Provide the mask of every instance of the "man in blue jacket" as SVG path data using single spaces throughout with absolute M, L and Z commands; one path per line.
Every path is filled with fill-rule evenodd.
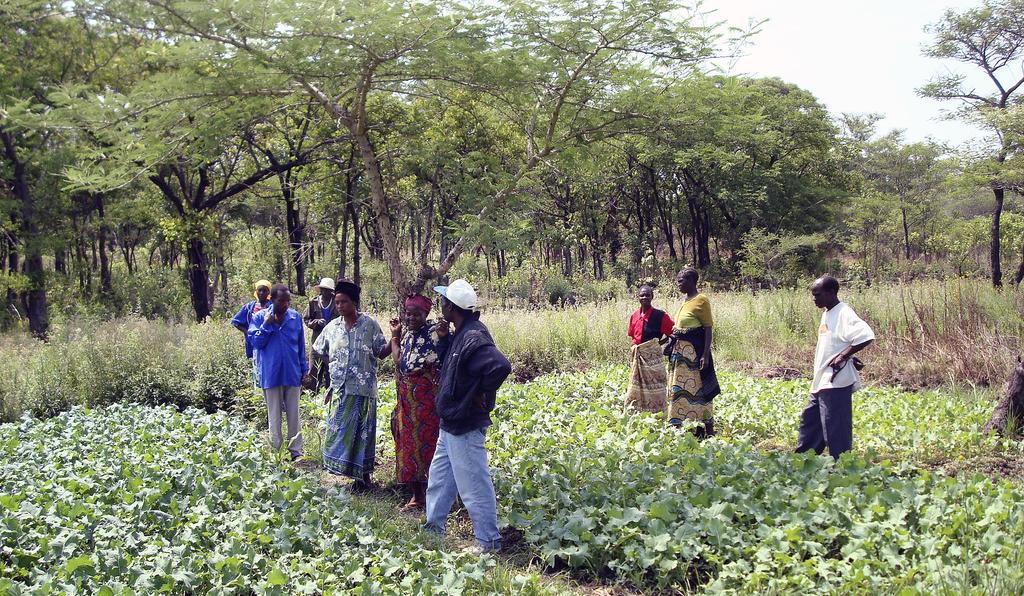
M 276 451 L 282 446 L 281 421 L 283 408 L 287 416 L 288 436 L 287 446 L 293 459 L 299 459 L 302 454 L 302 440 L 299 421 L 299 398 L 301 391 L 301 380 L 309 371 L 306 355 L 303 322 L 298 312 L 290 308 L 291 298 L 289 288 L 282 284 L 273 284 L 270 295 L 272 307 L 261 311 L 253 317 L 248 330 L 248 336 L 257 354 L 256 360 L 259 368 L 259 386 L 264 392 L 268 409 L 268 420 L 272 445 Z
M 440 419 L 440 433 L 429 471 L 426 498 L 426 529 L 443 535 L 446 519 L 457 495 L 461 497 L 471 517 L 478 552 L 493 552 L 501 549 L 501 537 L 497 527 L 496 499 L 484 445 L 486 428 L 491 425 L 490 412 L 494 409 L 496 392 L 511 371 L 511 364 L 496 347 L 486 326 L 480 322 L 476 294 L 467 280 L 460 279 L 447 286 L 438 286 L 433 289 L 442 296 L 442 318 L 437 327 L 439 356 L 443 362 L 440 374 L 440 384 L 435 403 Z M 454 333 L 449 333 L 449 321 L 454 325 Z

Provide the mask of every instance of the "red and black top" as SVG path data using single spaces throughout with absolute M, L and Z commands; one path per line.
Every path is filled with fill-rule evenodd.
M 674 324 L 673 320 L 665 312 L 651 307 L 645 313 L 640 308 L 631 315 L 627 334 L 632 340 L 634 346 L 663 336 L 671 335 Z

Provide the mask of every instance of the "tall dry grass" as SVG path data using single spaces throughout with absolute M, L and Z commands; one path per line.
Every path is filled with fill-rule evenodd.
M 0 375 L 0 420 L 10 420 L 29 410 L 45 417 L 75 404 L 96 405 L 125 400 L 215 408 L 235 406 L 236 397 L 250 386 L 249 368 L 242 351 L 240 334 L 223 319 L 205 324 L 171 323 L 131 317 L 109 320 L 85 317 L 61 321 L 45 344 L 16 333 L 0 337 L 0 358 L 9 365 L 6 375 Z M 874 328 L 879 340 L 862 358 L 869 364 L 863 373 L 870 383 L 914 388 L 944 386 L 1001 386 L 1013 370 L 1024 332 L 1024 296 L 1011 289 L 995 290 L 983 283 L 952 281 L 844 290 L 841 294 Z M 514 366 L 516 378 L 523 381 L 551 371 L 586 368 L 596 364 L 628 361 L 627 319 L 637 305 L 624 299 L 565 309 L 486 309 L 483 319 Z M 806 291 L 780 290 L 755 294 L 740 292 L 709 292 L 715 319 L 715 356 L 720 366 L 768 376 L 809 374 L 820 313 Z M 658 294 L 654 304 L 674 315 L 682 301 L 679 296 Z M 375 316 L 385 329 L 389 314 L 380 313 Z M 387 376 L 391 362 L 383 362 L 381 372 Z
M 878 340 L 862 357 L 869 364 L 863 373 L 869 382 L 915 388 L 945 385 L 1001 385 L 1013 369 L 1024 332 L 1024 295 L 1011 289 L 996 290 L 985 284 L 964 280 L 842 290 L 839 297 L 851 305 L 874 329 Z M 778 290 L 767 292 L 709 292 L 715 319 L 715 356 L 720 365 L 769 375 L 810 374 L 820 313 L 806 290 Z M 558 369 L 585 367 L 596 362 L 627 361 L 629 344 L 625 334 L 627 317 L 638 306 L 630 301 L 621 300 L 558 310 L 487 310 L 483 318 L 493 331 L 498 346 L 510 355 L 521 378 Z M 674 315 L 683 300 L 678 295 L 659 294 L 654 305 Z

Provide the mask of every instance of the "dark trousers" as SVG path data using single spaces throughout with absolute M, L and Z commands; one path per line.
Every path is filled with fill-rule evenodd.
M 844 452 L 852 448 L 852 400 L 853 386 L 839 388 L 823 389 L 816 393 L 811 393 L 808 403 L 802 413 L 796 450 L 798 453 L 813 450 L 820 455 L 827 446 L 830 456 L 836 459 Z
M 326 357 L 314 354 L 312 360 L 312 372 L 317 382 L 317 391 L 322 390 L 329 386 L 330 382 L 328 361 Z

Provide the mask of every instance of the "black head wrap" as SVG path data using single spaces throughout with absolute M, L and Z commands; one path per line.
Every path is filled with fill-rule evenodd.
M 335 291 L 343 294 L 349 298 L 354 303 L 358 306 L 360 302 L 361 287 L 352 282 L 347 280 L 339 280 L 336 284 Z

